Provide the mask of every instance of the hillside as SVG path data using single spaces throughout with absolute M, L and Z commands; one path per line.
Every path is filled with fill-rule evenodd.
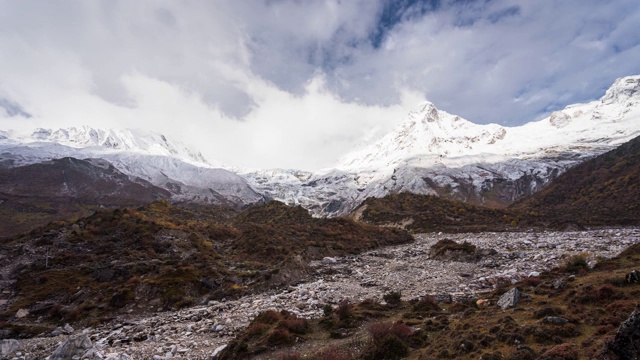
M 513 230 L 517 224 L 518 216 L 513 212 L 500 209 L 492 209 L 472 205 L 458 201 L 449 200 L 433 195 L 420 195 L 405 192 L 405 193 L 389 195 L 383 198 L 368 198 L 353 214 L 354 218 L 371 224 L 398 226 L 414 232 L 469 232 Z
M 607 225 L 618 224 L 623 225 L 640 224 L 640 136 L 613 150 L 576 166 L 560 176 L 541 192 L 531 197 L 526 198 L 514 204 L 511 208 L 517 210 L 538 212 L 547 219 L 557 222 L 570 221 L 579 221 L 586 225 Z
M 475 206 L 434 196 L 419 195 L 408 193 L 389 195 L 383 198 L 368 198 L 353 214 L 357 219 L 377 225 L 396 224 L 414 232 L 435 231 L 461 232 L 470 231 L 504 231 L 509 229 L 548 228 L 557 228 L 562 229 L 568 226 L 596 226 L 635 225 L 640 224 L 640 136 L 611 151 L 587 161 L 570 169 L 555 180 L 544 190 L 526 198 L 505 209 L 497 209 Z
M 13 336 L 26 336 L 45 327 L 67 322 L 89 325 L 105 321 L 117 314 L 134 309 L 140 313 L 179 308 L 209 300 L 229 299 L 257 291 L 298 283 L 308 276 L 307 262 L 330 255 L 341 256 L 364 251 L 380 246 L 410 242 L 414 239 L 403 230 L 379 228 L 343 219 L 313 219 L 305 210 L 274 203 L 236 214 L 230 210 L 211 207 L 188 209 L 174 207 L 164 200 L 136 209 L 102 210 L 80 220 L 54 222 L 28 233 L 3 241 L 0 248 L 0 271 L 3 275 L 0 309 L 4 321 L 18 320 L 4 325 L 17 329 Z M 26 320 L 13 317 L 21 309 L 26 309 L 30 315 Z M 34 328 L 23 324 L 36 317 L 44 320 Z
M 128 206 L 138 206 L 170 197 L 170 193 L 141 179 L 128 177 L 105 160 L 93 159 L 82 160 L 67 157 L 19 167 L 0 167 L 0 216 L 3 224 L 0 228 L 0 238 L 16 235 L 29 231 L 38 226 L 44 225 L 51 221 L 83 217 L 98 209 Z

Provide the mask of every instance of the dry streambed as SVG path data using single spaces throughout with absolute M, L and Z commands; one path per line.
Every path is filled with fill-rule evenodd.
M 566 257 L 579 253 L 588 253 L 593 263 L 599 257 L 612 257 L 630 245 L 640 242 L 640 229 L 606 229 L 600 230 L 572 232 L 515 233 L 443 234 L 417 234 L 415 243 L 379 249 L 356 256 L 341 258 L 328 258 L 310 263 L 314 281 L 298 284 L 282 291 L 254 295 L 231 301 L 215 302 L 174 312 L 165 312 L 143 317 L 135 316 L 135 310 L 120 317 L 117 321 L 89 329 L 61 329 L 61 335 L 23 340 L 9 358 L 41 359 L 52 354 L 58 345 L 70 338 L 85 336 L 91 341 L 83 343 L 88 349 L 77 349 L 91 359 L 164 359 L 173 358 L 208 359 L 215 350 L 229 341 L 236 332 L 244 328 L 255 315 L 267 309 L 287 310 L 304 317 L 319 317 L 324 304 L 336 304 L 345 299 L 356 301 L 372 298 L 381 300 L 383 293 L 393 290 L 402 292 L 404 300 L 429 295 L 437 295 L 442 298 L 475 296 L 479 293 L 490 290 L 497 284 L 516 281 L 556 266 Z M 434 260 L 428 255 L 432 245 L 445 238 L 461 243 L 466 241 L 482 249 L 496 251 L 485 251 L 484 255 L 472 262 Z

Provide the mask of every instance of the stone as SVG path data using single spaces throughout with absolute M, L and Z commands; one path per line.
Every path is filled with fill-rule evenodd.
M 19 309 L 16 314 L 16 318 L 23 318 L 29 315 L 29 311 L 25 309 Z
M 226 344 L 218 347 L 212 352 L 211 357 L 212 359 L 216 359 L 221 352 L 228 346 Z
M 607 344 L 602 358 L 637 359 L 640 355 L 640 310 L 637 306 L 636 308 L 629 318 L 620 325 L 613 341 Z M 615 357 L 611 357 L 611 355 L 615 355 Z
M 568 320 L 564 318 L 553 316 L 548 316 L 544 318 L 543 318 L 542 322 L 550 324 L 559 325 L 563 325 L 569 322 L 568 321 Z
M 335 264 L 337 263 L 337 259 L 332 257 L 324 257 L 322 260 L 322 264 L 326 265 L 330 265 Z
M 625 277 L 625 281 L 628 283 L 640 283 L 640 272 L 639 272 L 636 270 L 632 270 L 632 271 L 628 273 Z
M 504 310 L 508 308 L 513 307 L 519 302 L 521 296 L 520 292 L 517 288 L 513 288 L 501 296 L 497 303 L 500 308 Z
M 82 359 L 93 359 L 97 360 L 102 359 L 104 358 L 101 352 L 94 347 L 85 352 L 82 356 Z
M 562 290 L 566 288 L 566 282 L 562 279 L 555 279 L 552 281 L 552 285 L 555 290 Z
M 73 327 L 72 328 L 69 324 L 65 324 L 63 328 L 66 333 L 71 334 L 75 331 Z
M 5 340 L 0 340 L 0 354 L 3 358 L 7 358 L 12 354 L 17 351 L 21 349 L 21 344 L 18 340 L 12 339 L 3 339 Z
M 64 342 L 53 352 L 49 358 L 49 360 L 65 360 L 73 358 L 75 356 L 81 356 L 88 350 L 92 348 L 92 343 L 88 336 L 83 334 L 79 336 L 71 338 Z

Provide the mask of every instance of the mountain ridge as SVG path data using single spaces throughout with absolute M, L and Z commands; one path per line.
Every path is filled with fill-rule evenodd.
M 504 127 L 496 124 L 478 125 L 438 109 L 431 103 L 423 103 L 415 110 L 393 131 L 372 144 L 344 156 L 337 167 L 313 172 L 273 169 L 257 170 L 216 168 L 219 164 L 204 158 L 201 153 L 159 134 L 142 130 L 93 129 L 87 126 L 55 130 L 41 129 L 23 135 L 10 131 L 0 131 L 0 161 L 7 166 L 15 166 L 68 156 L 78 158 L 101 158 L 110 162 L 122 172 L 134 178 L 140 178 L 171 192 L 174 202 L 220 203 L 224 199 L 241 207 L 273 199 L 292 205 L 300 205 L 311 211 L 314 216 L 345 216 L 369 197 L 380 197 L 405 191 L 426 195 L 435 195 L 485 206 L 505 207 L 523 197 L 539 191 L 567 169 L 604 152 L 640 134 L 640 75 L 619 78 L 599 100 L 587 103 L 570 105 L 544 119 L 517 127 Z
M 509 128 L 494 124 L 478 125 L 438 109 L 431 103 L 424 103 L 394 130 L 374 143 L 345 156 L 336 168 L 296 175 L 294 170 L 261 170 L 240 172 L 260 192 L 288 204 L 299 204 L 313 212 L 317 216 L 342 216 L 349 213 L 369 197 L 380 197 L 405 191 L 426 195 L 436 195 L 484 206 L 505 207 L 522 197 L 539 191 L 560 174 L 579 163 L 610 150 L 640 134 L 640 75 L 618 78 L 601 99 L 583 104 L 574 104 L 553 113 L 547 118 L 520 126 Z

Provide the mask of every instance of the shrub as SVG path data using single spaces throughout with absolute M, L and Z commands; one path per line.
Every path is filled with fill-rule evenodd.
M 248 326 L 246 332 L 248 336 L 253 336 L 260 335 L 266 332 L 270 327 L 269 325 L 262 323 L 258 322 L 254 322 Z
M 389 334 L 391 330 L 392 323 L 383 321 L 379 321 L 381 322 L 376 322 L 369 325 L 367 329 L 372 339 L 375 344 L 381 343 L 385 336 Z
M 405 324 L 400 322 L 395 323 L 381 321 L 370 324 L 367 329 L 375 345 L 376 344 L 380 344 L 387 335 L 392 335 L 402 340 L 406 340 L 408 338 L 413 335 L 413 331 L 410 327 Z
M 294 338 L 288 330 L 283 328 L 276 328 L 271 334 L 266 341 L 271 345 L 282 345 L 289 344 L 293 343 Z
M 294 319 L 289 319 L 285 320 L 280 323 L 280 327 L 284 328 L 288 330 L 293 333 L 300 334 L 305 334 L 309 328 L 309 324 L 308 320 L 304 319 L 292 318 Z
M 614 296 L 616 291 L 613 285 L 609 284 L 604 284 L 598 289 L 597 294 L 598 299 L 603 300 L 610 299 Z
M 539 285 L 543 281 L 540 279 L 541 278 L 529 276 L 531 277 L 524 278 L 522 281 L 523 285 L 528 286 L 535 287 Z
M 412 308 L 414 312 L 423 312 L 436 311 L 440 311 L 440 307 L 438 306 L 436 302 L 435 297 L 431 296 L 428 296 L 424 298 L 415 303 Z
M 254 320 L 254 321 L 266 324 L 273 324 L 280 320 L 282 316 L 281 315 L 281 314 L 275 311 L 271 310 L 267 310 L 267 311 L 259 313 Z
M 391 305 L 396 305 L 400 303 L 402 295 L 400 291 L 391 291 L 391 292 L 384 294 L 383 297 L 384 301 Z
M 589 266 L 587 261 L 588 257 L 588 254 L 583 252 L 578 254 L 573 255 L 566 259 L 564 263 L 561 268 L 563 270 L 566 272 L 573 273 L 579 272 L 581 269 L 585 272 L 589 270 Z
M 340 320 L 345 320 L 352 316 L 352 310 L 353 306 L 352 305 L 349 301 L 345 299 L 345 300 L 341 301 L 336 312 Z
M 330 316 L 333 312 L 333 307 L 329 304 L 325 304 L 323 307 L 323 312 L 324 316 Z
M 409 349 L 407 344 L 393 334 L 388 334 L 382 339 L 380 343 L 376 345 L 371 349 L 370 353 L 365 356 L 365 358 L 370 359 L 378 359 L 393 360 L 400 359 L 408 355 Z
M 542 359 L 556 359 L 558 358 L 566 360 L 578 360 L 579 356 L 578 352 L 574 345 L 570 343 L 562 343 L 564 344 L 557 345 L 545 352 L 541 358 Z

